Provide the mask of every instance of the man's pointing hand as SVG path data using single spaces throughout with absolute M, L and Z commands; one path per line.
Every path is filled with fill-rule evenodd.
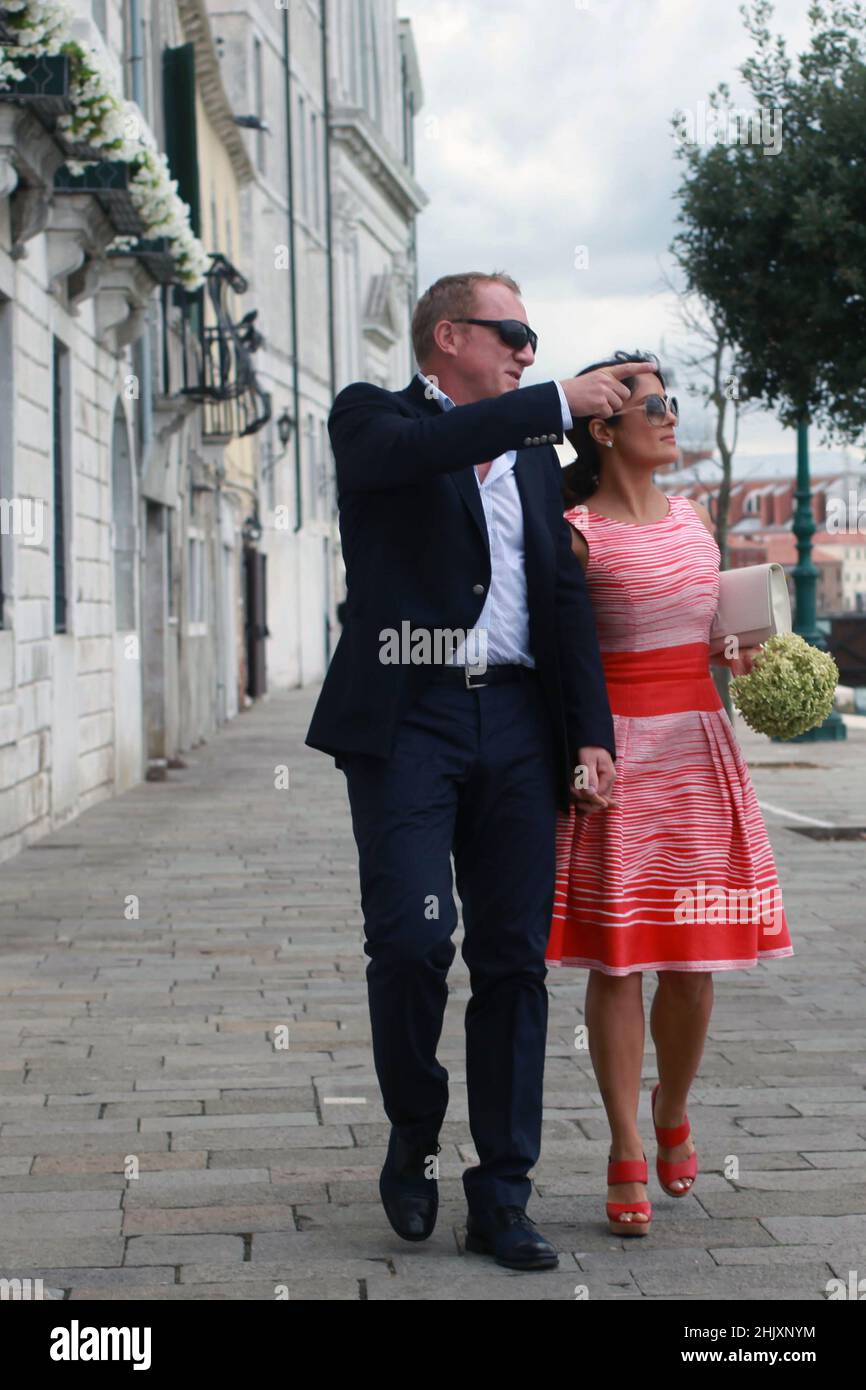
M 610 367 L 601 368 L 578 377 L 568 378 L 560 382 L 573 418 L 590 417 L 608 418 L 618 412 L 628 401 L 632 391 L 624 385 L 624 379 L 636 375 L 654 373 L 658 370 L 651 362 L 626 362 Z

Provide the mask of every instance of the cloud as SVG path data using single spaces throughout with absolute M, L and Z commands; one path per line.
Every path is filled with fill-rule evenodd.
M 671 122 L 676 109 L 696 111 L 722 79 L 742 98 L 737 69 L 752 49 L 736 6 L 721 6 L 713 0 L 601 0 L 546 0 L 543 5 L 521 0 L 401 0 L 398 10 L 412 19 L 425 92 L 416 138 L 417 174 L 432 200 L 419 222 L 419 281 L 423 289 L 440 275 L 460 269 L 506 269 L 520 281 L 530 321 L 540 334 L 539 359 L 525 381 L 564 373 L 617 347 L 674 345 L 678 335 L 674 298 L 663 286 L 663 272 L 673 268 L 668 249 L 676 229 L 676 190 L 680 177 Z M 808 0 L 786 0 L 770 23 L 796 55 L 808 41 Z M 761 448 L 794 446 L 770 415 L 748 416 L 742 446 Z M 588 266 L 575 268 L 578 247 L 587 247 Z

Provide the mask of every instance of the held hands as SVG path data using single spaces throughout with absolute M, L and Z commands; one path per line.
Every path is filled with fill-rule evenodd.
M 627 362 L 594 371 L 578 377 L 567 378 L 560 383 L 573 418 L 590 417 L 608 418 L 617 413 L 629 399 L 631 392 L 623 383 L 624 378 L 657 371 L 652 363 L 642 362 Z
M 606 749 L 598 747 L 584 747 L 578 750 L 580 762 L 575 769 L 574 785 L 569 791 L 577 813 L 589 813 L 604 809 L 616 808 L 619 804 L 612 795 L 616 772 L 612 758 Z

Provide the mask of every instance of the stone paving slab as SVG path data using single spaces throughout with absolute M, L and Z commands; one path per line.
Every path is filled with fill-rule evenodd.
M 592 1288 L 578 1270 L 576 1274 L 565 1274 L 560 1270 L 515 1273 L 504 1269 L 491 1275 L 489 1263 L 469 1255 L 467 1264 L 474 1265 L 458 1276 L 441 1282 L 419 1275 L 395 1279 L 378 1274 L 367 1281 L 366 1296 L 368 1301 L 410 1300 L 415 1301 L 576 1301 L 578 1297 L 604 1300 L 640 1298 L 642 1293 L 632 1278 L 626 1277 L 617 1282 L 598 1281 Z
M 239 1263 L 244 1259 L 244 1240 L 240 1235 L 197 1234 L 133 1235 L 127 1237 L 124 1263 L 130 1265 L 177 1265 L 194 1260 L 199 1261 L 212 1260 Z
M 798 1264 L 794 1270 L 784 1267 L 761 1267 L 716 1268 L 712 1271 L 696 1270 L 691 1271 L 680 1268 L 635 1273 L 635 1281 L 642 1293 L 674 1299 L 698 1294 L 707 1299 L 783 1300 L 788 1301 L 821 1300 L 826 1298 L 828 1281 L 836 1277 L 826 1261 Z
M 198 1284 L 141 1286 L 113 1288 L 102 1286 L 89 1286 L 85 1283 L 74 1285 L 69 1293 L 69 1301 L 101 1299 L 107 1301 L 215 1301 L 276 1300 L 278 1286 L 274 1281 L 231 1284 L 220 1282 Z M 320 1279 L 303 1280 L 289 1274 L 279 1281 L 280 1298 L 292 1301 L 358 1301 L 362 1296 L 362 1281 L 343 1278 L 337 1275 L 327 1275 Z
M 826 1280 L 866 1268 L 866 998 L 866 847 L 814 841 L 793 832 L 806 816 L 845 825 L 865 822 L 866 733 L 856 730 L 845 745 L 775 745 L 744 732 L 743 742 L 776 852 L 796 956 L 716 977 L 716 1003 L 703 1062 L 689 1102 L 702 1167 L 693 1197 L 675 1202 L 650 1181 L 655 1225 L 646 1241 L 616 1238 L 603 1220 L 608 1127 L 588 1054 L 574 1051 L 574 1026 L 582 1021 L 586 971 L 552 970 L 543 1149 L 529 1211 L 562 1252 L 559 1270 L 518 1274 L 465 1251 L 464 1167 L 475 1160 L 466 1100 L 463 1020 L 469 977 L 457 953 L 439 1056 L 450 1072 L 451 1108 L 442 1134 L 440 1218 L 431 1241 L 410 1247 L 391 1231 L 379 1206 L 378 1175 L 389 1130 L 372 1067 L 355 853 L 341 773 L 302 743 L 317 690 L 273 694 L 187 756 L 188 767 L 99 805 L 2 865 L 0 891 L 0 1275 L 41 1277 L 57 1297 L 117 1300 L 311 1300 L 811 1300 L 826 1297 Z M 648 1092 L 658 1073 L 648 1029 L 639 1123 L 653 1154 Z M 290 791 L 274 792 L 273 765 L 290 764 Z M 124 919 L 128 893 L 139 896 L 139 918 Z M 125 1178 L 130 1154 L 139 1160 L 139 1178 Z M 287 1029 L 288 1047 L 275 1046 L 280 1025 Z
M 118 1238 L 96 1237 L 59 1238 L 55 1235 L 37 1237 L 28 1230 L 27 1235 L 10 1238 L 0 1234 L 0 1277 L 22 1265 L 59 1265 L 82 1269 L 92 1266 L 101 1267 L 121 1264 L 124 1256 L 124 1241 Z
M 101 1269 L 97 1267 L 84 1269 L 74 1267 L 69 1269 L 29 1267 L 22 1266 L 9 1271 L 8 1277 L 29 1278 L 42 1278 L 47 1286 L 52 1286 L 62 1289 L 70 1289 L 85 1282 L 93 1289 L 107 1290 L 113 1288 L 161 1284 L 172 1285 L 176 1282 L 176 1270 L 174 1266 L 113 1267 Z M 104 1294 L 94 1292 L 94 1297 L 101 1298 Z

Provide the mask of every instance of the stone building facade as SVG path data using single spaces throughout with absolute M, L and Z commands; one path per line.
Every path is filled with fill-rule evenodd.
M 56 186 L 68 155 L 54 128 L 50 100 L 0 100 L 0 861 L 95 803 L 149 777 L 171 776 L 172 763 L 267 690 L 320 678 L 334 645 L 343 580 L 326 418 L 334 393 L 358 376 L 399 387 L 412 371 L 410 316 L 415 293 L 415 218 L 426 202 L 413 174 L 412 122 L 423 98 L 411 31 L 391 0 L 293 0 L 292 5 L 220 0 L 73 0 L 75 38 L 95 51 L 170 166 L 211 265 L 197 298 L 180 289 L 160 248 L 108 254 L 129 208 L 116 195 Z
M 257 360 L 260 377 L 274 396 L 273 418 L 261 438 L 261 517 L 267 568 L 267 679 L 277 689 L 322 678 L 337 636 L 336 607 L 344 592 L 331 457 L 325 422 L 335 393 L 350 380 L 367 379 L 391 386 L 405 385 L 413 368 L 410 327 L 415 294 L 415 220 L 427 201 L 414 176 L 413 120 L 424 99 L 409 21 L 398 19 L 395 0 L 300 0 L 290 5 L 263 5 L 254 0 L 207 0 L 226 87 L 234 110 L 266 121 L 268 130 L 245 133 L 256 175 L 243 194 L 245 262 L 265 341 Z M 279 442 L 278 421 L 289 414 L 293 434 L 286 447 Z

